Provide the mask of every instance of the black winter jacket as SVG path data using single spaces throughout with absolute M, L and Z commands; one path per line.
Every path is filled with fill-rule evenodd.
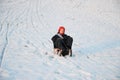
M 73 40 L 72 37 L 69 36 L 65 34 L 64 35 L 60 35 L 59 33 L 55 35 L 54 35 L 51 40 L 54 42 L 52 43 L 55 43 L 58 38 L 64 39 L 63 40 L 67 48 L 71 48 L 71 46 L 69 46 L 69 41 L 70 39 Z M 55 45 L 54 46 L 54 48 L 56 48 Z M 70 45 L 72 44 L 71 42 Z

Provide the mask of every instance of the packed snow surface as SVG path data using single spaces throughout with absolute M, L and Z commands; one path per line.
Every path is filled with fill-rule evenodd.
M 0 80 L 120 80 L 120 0 L 0 0 Z M 70 35 L 74 39 L 72 48 L 73 52 L 73 56 L 71 57 L 67 56 L 63 58 L 53 54 L 53 44 L 50 38 L 56 34 L 59 26 L 65 26 L 66 30 L 66 34 Z

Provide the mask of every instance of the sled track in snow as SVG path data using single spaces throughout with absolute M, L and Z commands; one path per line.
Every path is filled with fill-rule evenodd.
M 40 33 L 41 29 L 39 29 L 39 27 L 35 26 L 38 25 L 39 26 L 40 25 L 35 23 L 34 25 L 35 20 L 34 19 L 36 19 L 36 10 L 35 10 L 36 8 L 34 8 L 34 5 L 36 5 L 36 4 L 33 4 L 34 2 L 31 1 L 29 2 L 29 13 L 27 18 L 27 25 L 29 27 L 29 25 L 31 25 L 35 33 L 33 34 L 38 35 Z M 36 41 L 38 42 L 38 44 L 41 44 L 40 40 L 41 40 L 39 36 L 34 39 Z M 30 24 L 28 25 L 28 24 Z M 35 25 L 36 24 L 36 25 Z
M 5 15 L 1 20 L 0 25 L 0 37 L 3 43 L 2 48 L 2 58 L 4 58 L 4 62 L 6 62 L 1 66 L 3 67 L 9 71 L 13 78 L 16 76 L 18 80 L 19 79 L 24 79 L 28 78 L 30 80 L 29 78 L 33 77 L 34 77 L 34 80 L 51 80 L 56 79 L 60 80 L 60 79 L 64 80 L 68 80 L 76 78 L 76 80 L 94 80 L 99 79 L 100 77 L 104 77 L 99 80 L 108 79 L 110 75 L 113 75 L 112 79 L 113 78 L 115 77 L 116 79 L 115 80 L 119 79 L 119 77 L 118 73 L 119 67 L 117 63 L 119 63 L 119 58 L 117 57 L 117 48 L 115 53 L 113 48 L 113 50 L 112 50 L 114 54 L 113 55 L 111 51 L 105 52 L 101 52 L 99 51 L 94 54 L 88 54 L 90 53 L 89 49 L 90 50 L 94 48 L 93 52 L 94 50 L 95 52 L 95 48 L 91 46 L 87 48 L 83 49 L 83 53 L 80 45 L 84 45 L 84 40 L 82 44 L 81 44 L 81 40 L 89 39 L 82 36 L 83 39 L 77 35 L 78 38 L 73 38 L 78 40 L 73 44 L 75 48 L 73 54 L 76 56 L 63 58 L 53 54 L 51 50 L 47 50 L 51 48 L 52 47 L 48 44 L 52 44 L 49 38 L 53 34 L 50 30 L 55 27 L 51 26 L 50 22 L 52 22 L 51 19 L 47 19 L 51 17 L 55 17 L 54 15 L 55 13 L 59 19 L 59 14 L 56 9 L 58 8 L 58 12 L 61 6 L 60 5 L 65 5 L 65 8 L 70 6 L 71 9 L 76 9 L 76 12 L 80 13 L 78 9 L 85 9 L 81 6 L 86 2 L 89 0 L 76 0 L 76 2 L 73 1 L 75 0 L 69 0 L 65 2 L 65 3 L 60 0 L 50 0 L 52 1 L 46 0 L 44 3 L 44 0 L 24 0 L 23 2 L 19 1 L 11 2 L 10 5 L 15 4 L 8 9 L 7 9 L 6 13 L 2 13 Z M 71 20 L 73 16 L 74 12 L 69 14 L 71 15 L 61 16 L 62 17 L 66 17 Z M 112 29 L 113 26 L 109 27 L 111 31 L 118 31 L 117 28 Z M 96 49 L 106 48 L 107 44 L 105 47 L 101 45 L 97 45 L 101 47 Z M 13 42 L 13 45 L 18 48 L 15 48 L 8 42 Z M 107 25 L 103 23 L 102 25 L 106 27 L 107 27 Z M 15 40 L 10 41 L 12 40 L 9 39 L 14 39 L 15 38 L 19 38 Z M 78 16 L 75 15 L 76 20 L 80 15 Z M 84 53 L 88 48 L 88 52 Z M 42 10 L 46 8 L 46 11 Z M 11 50 L 11 47 L 15 49 Z M 48 74 L 49 71 L 52 74 Z M 44 75 L 48 75 L 45 78 Z M 113 24 L 107 23 L 108 24 L 112 25 Z M 71 26 L 69 28 L 73 29 Z M 90 5 L 84 4 L 88 6 Z M 56 8 L 57 3 L 58 5 Z M 79 27 L 75 27 L 78 28 L 79 30 Z M 87 34 L 83 33 L 86 34 L 85 36 L 86 37 Z M 51 34 L 48 36 L 46 35 Z M 105 51 L 104 49 L 101 50 Z M 45 13 L 48 12 L 48 14 Z M 115 73 L 115 75 L 112 74 Z M 53 76 L 53 78 L 50 77 Z M 64 1 L 66 0 L 61 0 Z M 55 1 L 55 6 L 54 4 Z M 51 11 L 48 10 L 50 9 Z M 55 20 L 57 19 L 52 19 Z M 52 25 L 54 24 L 53 22 Z M 74 25 L 77 26 L 79 25 Z M 81 39 L 80 41 L 79 38 Z M 100 54 L 102 53 L 103 55 Z M 116 77 L 118 74 L 117 78 Z M 40 78 L 42 77 L 43 79 Z
M 18 13 L 18 14 L 13 11 L 17 9 L 17 7 L 13 9 L 11 6 L 10 10 L 7 12 L 7 16 L 4 19 L 2 19 L 3 21 L 1 22 L 1 29 L 0 29 L 0 34 L 2 36 L 3 34 L 6 34 L 6 36 L 3 37 L 5 38 L 5 43 L 3 49 L 2 49 L 2 56 L 1 56 L 1 59 L 3 59 L 4 58 L 4 55 L 7 55 L 7 54 L 5 54 L 5 50 L 6 50 L 6 48 L 9 43 L 8 42 L 9 42 L 9 37 L 12 34 L 13 31 L 15 31 L 18 28 L 19 20 L 22 15 L 25 13 L 26 8 L 25 9 L 23 9 L 23 12 L 21 8 L 21 13 Z M 0 66 L 2 66 L 2 60 L 1 60 L 1 65 Z M 2 28 L 6 26 L 6 28 Z M 18 21 L 17 23 L 14 22 Z M 12 19 L 10 17 L 12 17 Z M 2 31 L 4 31 L 2 32 Z M 6 25 L 7 25 L 7 26 Z M 6 32 L 5 32 L 6 31 Z
M 29 10 L 30 13 L 29 13 L 29 16 L 30 16 L 30 21 L 29 21 L 29 18 L 28 18 L 28 24 L 30 22 L 31 23 L 31 25 L 33 27 L 34 31 L 37 36 L 39 34 L 41 35 L 43 32 L 44 29 L 46 29 L 44 32 L 46 32 L 48 34 L 50 33 L 51 34 L 50 30 L 48 30 L 49 28 L 48 28 L 48 25 L 46 25 L 47 24 L 47 22 L 45 22 L 43 23 L 44 20 L 41 15 L 42 15 L 42 10 L 41 9 L 42 8 L 41 1 L 38 0 L 36 0 L 37 3 L 31 1 L 29 5 L 30 8 L 29 9 L 31 10 Z M 47 47 L 44 45 L 44 42 L 40 42 L 41 41 L 41 39 L 45 39 L 49 41 L 45 36 L 38 36 L 38 38 L 36 40 L 39 44 L 42 44 L 44 46 Z M 40 14 L 41 14 L 41 15 Z M 37 21 L 37 22 L 36 21 Z
M 1 59 L 0 62 L 0 67 L 2 67 L 2 63 L 5 52 L 6 48 L 8 44 L 8 33 L 9 25 L 8 23 L 6 29 L 7 27 L 5 37 L 5 43 L 3 47 L 0 59 Z

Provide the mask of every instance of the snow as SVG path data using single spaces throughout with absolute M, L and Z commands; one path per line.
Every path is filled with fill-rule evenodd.
M 0 80 L 120 80 L 120 24 L 120 0 L 108 0 L 110 1 L 104 0 L 0 0 L 0 66 L 1 64 L 0 71 Z M 65 58 L 53 54 L 53 44 L 51 40 L 51 37 L 56 34 L 59 26 L 64 25 L 66 29 L 66 34 L 72 36 L 74 41 L 72 46 L 73 52 L 73 57 L 66 56 Z

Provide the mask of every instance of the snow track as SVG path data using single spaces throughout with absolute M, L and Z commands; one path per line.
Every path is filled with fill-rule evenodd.
M 1 65 L 0 72 L 0 80 L 119 80 L 120 78 L 120 56 L 120 20 L 119 0 L 110 0 L 109 2 L 104 0 L 98 1 L 100 0 L 1 0 L 0 3 L 0 67 Z M 53 54 L 53 45 L 51 39 L 52 36 L 57 33 L 58 26 L 61 25 L 65 26 L 67 34 L 73 37 L 74 42 L 73 43 L 73 57 L 60 57 Z

